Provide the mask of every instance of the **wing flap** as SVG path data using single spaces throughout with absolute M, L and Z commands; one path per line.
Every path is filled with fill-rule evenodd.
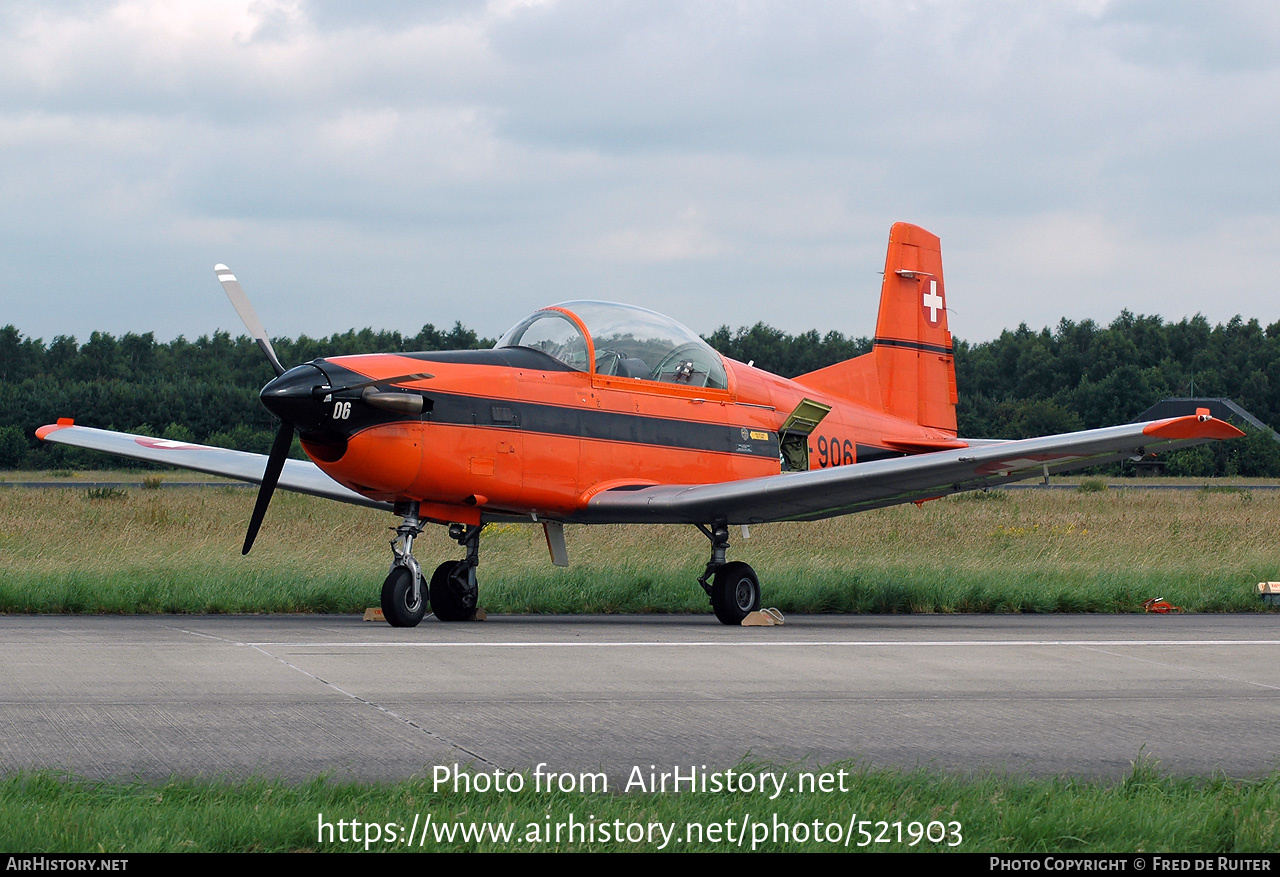
M 267 460 L 265 455 L 74 425 L 67 421 L 38 428 L 36 434 L 41 440 L 103 452 L 253 483 L 261 483 Z M 311 462 L 290 459 L 286 461 L 277 486 L 282 489 L 383 510 L 392 510 L 391 504 L 370 499 L 337 483 Z
M 572 520 L 586 522 L 706 523 L 722 518 L 732 525 L 787 520 L 811 520 L 926 499 L 1117 461 L 1213 440 L 1238 437 L 1244 434 L 1223 421 L 1191 415 L 1167 420 L 1117 426 L 1025 440 L 990 443 L 887 460 L 717 484 L 659 486 L 627 491 L 604 491 L 589 498 Z

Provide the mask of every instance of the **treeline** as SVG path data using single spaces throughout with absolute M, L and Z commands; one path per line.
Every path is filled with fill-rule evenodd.
M 959 428 L 961 435 L 1020 438 L 1129 422 L 1163 397 L 1191 395 L 1232 398 L 1268 425 L 1280 423 L 1280 321 L 1265 327 L 1238 317 L 1213 327 L 1201 315 L 1170 324 L 1155 316 L 1136 316 L 1126 311 L 1109 325 L 1062 320 L 1054 330 L 1031 331 L 1024 325 L 980 345 L 956 341 Z M 256 395 L 271 373 L 251 339 L 224 333 L 157 343 L 152 333 L 115 336 L 96 332 L 83 344 L 63 335 L 46 344 L 6 325 L 0 335 L 0 468 L 71 468 L 103 465 L 101 456 L 35 441 L 34 429 L 61 416 L 74 416 L 79 423 L 262 452 L 268 449 L 275 426 Z M 789 377 L 869 352 L 870 339 L 814 331 L 793 335 L 759 324 L 734 330 L 724 325 L 705 339 L 727 356 Z M 494 343 L 459 324 L 444 332 L 429 324 L 414 336 L 368 329 L 320 338 L 279 339 L 273 342 L 283 363 L 299 363 L 324 355 L 489 347 Z M 1280 443 L 1261 432 L 1243 441 L 1215 444 L 1170 455 L 1170 472 L 1191 475 L 1280 475 Z
M 1263 328 L 1257 319 L 1245 321 L 1239 316 L 1213 327 L 1200 315 L 1169 324 L 1157 316 L 1137 316 L 1125 311 L 1108 326 L 1062 319 L 1055 330 L 1030 331 L 1025 325 L 978 346 L 957 342 L 958 420 L 962 435 L 1023 438 L 1130 422 L 1159 400 L 1172 396 L 1224 397 L 1233 399 L 1270 428 L 1280 422 L 1280 321 Z M 1228 475 L 1280 477 L 1280 445 L 1268 431 L 1259 431 L 1243 440 L 1201 446 L 1168 455 L 1168 474 L 1205 476 Z
M 276 423 L 257 398 L 260 389 L 273 375 L 260 350 L 250 338 L 219 332 L 190 341 L 182 337 L 166 343 L 156 342 L 153 333 L 113 335 L 96 332 L 82 345 L 74 337 L 58 336 L 49 344 L 25 337 L 11 324 L 0 329 L 0 469 L 67 469 L 100 467 L 149 468 L 147 464 L 90 452 L 36 441 L 34 430 L 61 417 L 73 417 L 77 423 L 264 453 L 269 449 Z M 494 343 L 457 323 L 445 332 L 429 324 L 415 335 L 367 329 L 318 338 L 272 339 L 280 360 L 287 364 L 302 363 L 321 356 L 491 347 Z M 295 442 L 295 456 L 302 456 Z

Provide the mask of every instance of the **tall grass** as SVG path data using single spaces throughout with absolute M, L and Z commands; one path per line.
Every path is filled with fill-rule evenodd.
M 733 528 L 730 558 L 751 562 L 761 578 L 765 604 L 790 612 L 1131 612 L 1156 595 L 1193 611 L 1261 611 L 1253 589 L 1257 581 L 1280 579 L 1280 552 L 1275 551 L 1275 522 L 1280 519 L 1280 492 L 1114 491 L 1033 491 L 975 494 L 808 524 L 756 525 L 746 541 Z M 0 495 L 0 612 L 352 612 L 376 604 L 390 558 L 392 516 L 294 494 L 278 493 L 251 556 L 238 553 L 253 497 L 241 489 L 137 490 L 107 502 L 90 499 L 83 490 L 5 490 Z M 691 527 L 598 526 L 567 528 L 571 568 L 552 568 L 539 526 L 498 524 L 484 530 L 481 553 L 481 602 L 490 612 L 703 612 L 708 600 L 696 583 L 710 551 L 706 539 Z M 430 528 L 414 547 L 426 570 L 461 553 L 440 528 Z

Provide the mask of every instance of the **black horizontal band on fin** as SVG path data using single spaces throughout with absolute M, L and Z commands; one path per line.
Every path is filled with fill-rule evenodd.
M 920 351 L 936 353 L 944 355 L 953 355 L 954 351 L 952 347 L 921 342 L 887 338 L 877 336 L 873 340 L 873 346 L 882 346 L 912 349 Z

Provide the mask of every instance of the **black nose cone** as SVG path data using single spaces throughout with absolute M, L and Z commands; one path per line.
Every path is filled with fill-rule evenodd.
M 260 398 L 264 406 L 284 422 L 292 424 L 300 433 L 318 430 L 322 425 L 331 406 L 313 394 L 315 388 L 329 385 L 329 381 L 324 372 L 315 365 L 308 363 L 290 369 L 264 386 L 260 393 Z

